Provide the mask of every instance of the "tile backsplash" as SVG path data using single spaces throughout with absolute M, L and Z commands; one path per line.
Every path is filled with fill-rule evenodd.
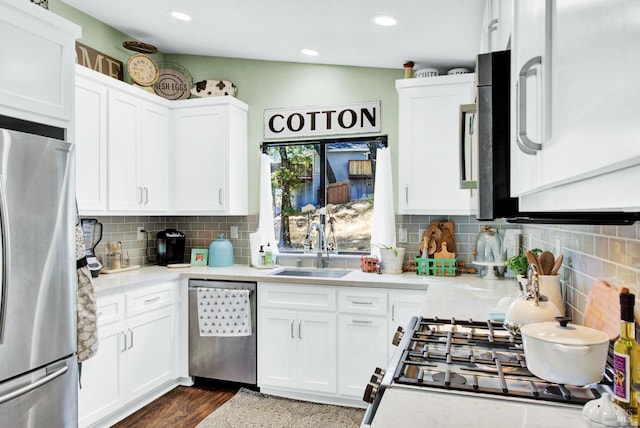
M 558 225 L 523 225 L 523 240 L 526 247 L 552 251 L 557 256 L 557 248 L 562 252 L 564 259 L 561 271 L 561 280 L 566 298 L 568 312 L 576 323 L 582 323 L 585 309 L 586 297 L 595 281 L 601 278 L 616 288 L 624 286 L 637 296 L 639 291 L 638 282 L 640 278 L 640 223 L 628 226 Z M 636 319 L 640 319 L 639 305 L 636 303 Z
M 224 233 L 225 238 L 231 240 L 234 250 L 234 259 L 236 264 L 249 264 L 250 259 L 249 246 L 249 233 L 255 231 L 257 224 L 257 214 L 249 216 L 100 216 L 96 217 L 103 225 L 103 237 L 96 250 L 98 257 L 102 258 L 106 251 L 106 242 L 117 241 L 122 242 L 122 250 L 128 253 L 132 265 L 153 265 L 156 260 L 156 233 L 165 229 L 177 229 L 185 234 L 185 252 L 184 261 L 189 263 L 192 248 L 208 248 L 212 240 L 217 239 L 220 233 Z M 147 239 L 137 240 L 137 227 L 143 227 L 146 232 Z M 231 226 L 238 226 L 238 239 L 230 239 Z
M 568 310 L 575 322 L 582 322 L 587 295 L 593 282 L 598 279 L 603 279 L 616 287 L 625 286 L 637 295 L 639 291 L 638 282 L 640 278 L 640 224 L 627 226 L 539 225 L 518 225 L 501 222 L 479 222 L 470 216 L 396 215 L 396 227 L 407 229 L 409 242 L 397 244 L 407 249 L 405 259 L 409 260 L 418 255 L 421 234 L 431 221 L 453 221 L 455 225 L 455 235 L 457 258 L 469 264 L 472 260 L 471 253 L 478 233 L 484 224 L 490 224 L 502 233 L 507 229 L 519 229 L 523 230 L 522 243 L 527 249 L 539 248 L 553 252 L 557 256 L 558 248 L 564 256 L 564 263 L 560 273 Z M 221 232 L 233 243 L 235 264 L 249 265 L 250 261 L 249 234 L 256 230 L 258 215 L 240 216 L 107 216 L 97 217 L 104 226 L 103 237 L 96 252 L 99 257 L 105 253 L 105 242 L 121 240 L 124 251 L 128 252 L 132 265 L 150 265 L 155 263 L 156 251 L 156 232 L 172 227 L 185 233 L 185 263 L 190 261 L 191 248 L 206 248 Z M 137 240 L 137 229 L 141 225 L 146 231 L 147 240 Z M 238 226 L 238 238 L 230 238 L 231 226 Z

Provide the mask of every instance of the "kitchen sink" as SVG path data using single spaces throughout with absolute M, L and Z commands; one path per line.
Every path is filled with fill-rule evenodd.
M 351 272 L 350 270 L 324 269 L 290 269 L 286 268 L 282 270 L 272 274 L 275 276 L 292 276 L 303 277 L 326 278 L 339 278 L 343 277 Z

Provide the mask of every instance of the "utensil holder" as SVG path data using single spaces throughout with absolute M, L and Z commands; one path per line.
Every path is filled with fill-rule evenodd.
M 538 274 L 539 294 L 546 296 L 559 310 L 563 317 L 565 314 L 565 309 L 560 279 L 560 275 L 544 275 Z

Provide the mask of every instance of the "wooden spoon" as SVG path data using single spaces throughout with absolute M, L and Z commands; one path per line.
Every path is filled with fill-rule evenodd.
M 563 256 L 561 253 L 556 260 L 554 265 L 550 272 L 550 275 L 557 275 L 560 268 L 561 268 L 563 260 Z
M 544 251 L 539 255 L 538 260 L 541 270 L 540 269 L 541 274 L 546 275 L 550 275 L 551 271 L 555 264 L 555 260 L 554 255 L 548 251 Z
M 542 274 L 542 270 L 540 264 L 536 255 L 531 251 L 527 251 L 526 255 L 528 263 L 535 266 L 537 271 Z

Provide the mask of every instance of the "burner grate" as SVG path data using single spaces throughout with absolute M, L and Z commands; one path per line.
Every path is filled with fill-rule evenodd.
M 393 383 L 494 395 L 582 405 L 591 400 L 602 396 L 597 385 L 588 387 L 561 385 L 539 379 L 527 369 L 521 337 L 508 332 L 501 324 L 490 321 L 483 321 L 430 318 L 421 318 L 404 334 L 410 334 L 411 339 L 407 348 L 402 351 L 400 359 L 393 376 Z M 604 385 L 610 381 L 605 373 Z

